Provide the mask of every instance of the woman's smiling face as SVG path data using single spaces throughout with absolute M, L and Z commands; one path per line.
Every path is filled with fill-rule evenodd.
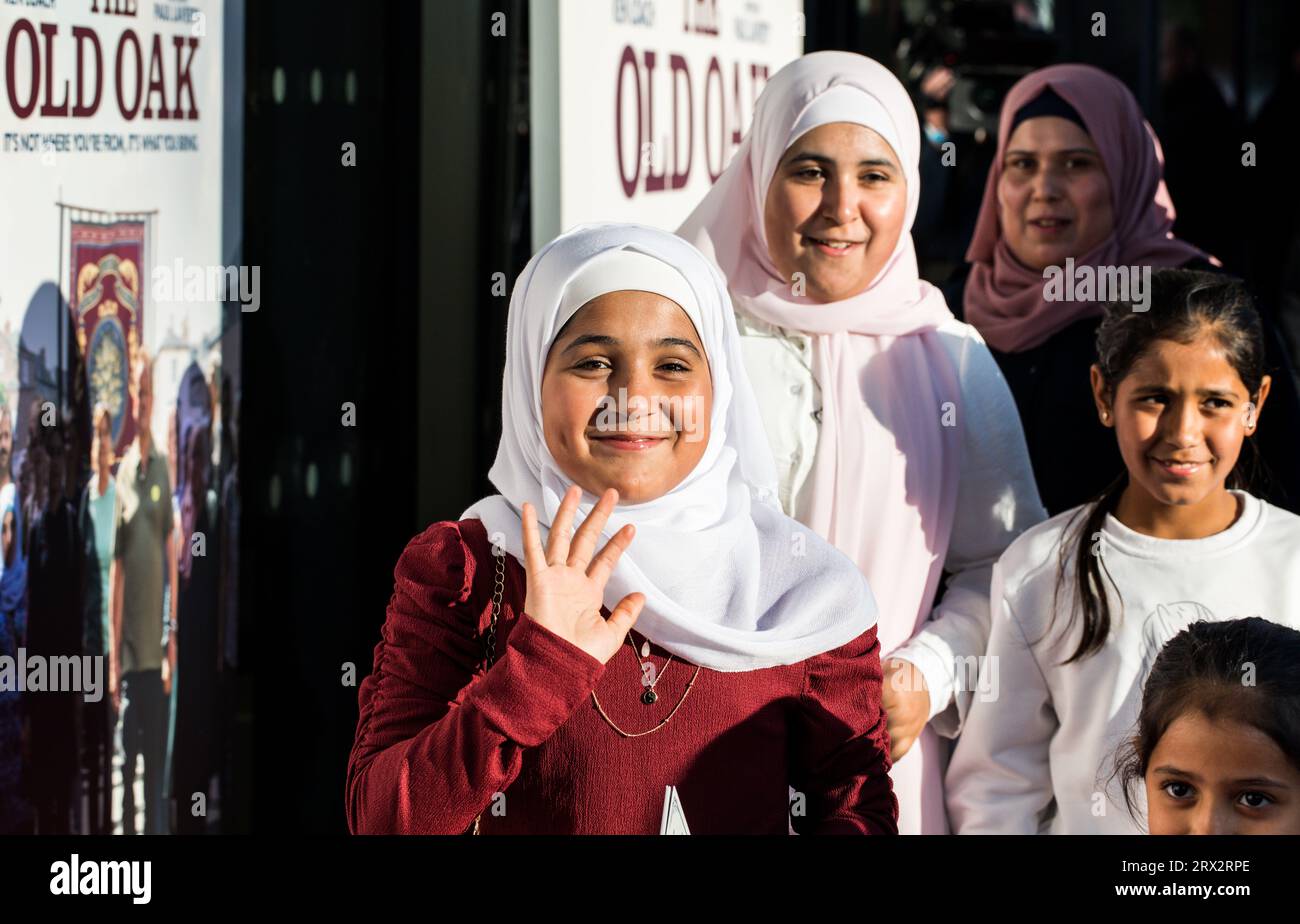
M 798 138 L 785 153 L 774 174 L 766 197 L 764 219 L 769 255 L 776 269 L 793 285 L 799 272 L 806 284 L 806 296 L 821 303 L 838 301 L 864 292 L 890 258 L 902 234 L 907 205 L 906 180 L 896 152 L 878 133 L 859 124 L 840 122 L 819 126 Z
M 1000 228 L 1010 250 L 1021 262 L 1034 271 L 1063 264 L 1068 257 L 1081 257 L 1102 243 L 1114 229 L 1110 179 L 1093 140 L 1083 128 L 1071 120 L 1056 116 L 1042 116 L 1021 121 L 1008 139 L 997 188 Z
M 638 504 L 667 494 L 692 472 L 708 445 L 713 392 L 708 361 L 697 331 L 682 307 L 662 296 L 643 291 L 616 291 L 594 298 L 572 316 L 550 347 L 541 383 L 543 427 L 547 448 L 564 474 L 589 493 L 598 496 L 611 487 L 618 490 L 620 503 Z

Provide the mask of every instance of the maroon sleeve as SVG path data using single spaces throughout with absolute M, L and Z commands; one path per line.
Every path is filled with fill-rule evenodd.
M 792 786 L 805 796 L 805 815 L 791 818 L 796 833 L 835 833 L 897 834 L 898 805 L 888 773 L 891 766 L 886 717 L 881 708 L 882 674 L 875 626 L 845 646 L 807 660 L 803 691 L 798 702 L 799 716 L 791 740 Z
M 484 643 L 479 626 L 486 623 L 495 566 L 485 543 L 477 559 L 457 523 L 435 524 L 408 545 L 396 566 L 394 591 L 375 656 L 373 673 L 362 682 L 359 692 L 360 716 L 347 774 L 345 808 L 352 833 L 464 833 L 497 792 L 504 792 L 520 771 L 523 749 L 540 744 L 563 724 L 592 689 L 605 667 L 596 659 L 521 613 L 510 630 L 492 668 L 483 674 Z

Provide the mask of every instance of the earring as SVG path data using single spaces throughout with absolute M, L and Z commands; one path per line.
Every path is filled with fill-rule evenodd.
M 1101 414 L 1101 419 L 1104 425 L 1109 423 L 1109 410 L 1103 410 Z

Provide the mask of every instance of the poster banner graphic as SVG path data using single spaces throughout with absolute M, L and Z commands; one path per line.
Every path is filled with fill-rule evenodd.
M 101 405 L 110 411 L 115 459 L 119 458 L 136 431 L 128 398 L 128 373 L 142 341 L 145 284 L 149 276 L 145 261 L 145 221 L 133 220 L 104 223 L 73 220 L 70 225 L 70 291 L 78 347 L 85 359 L 91 408 Z

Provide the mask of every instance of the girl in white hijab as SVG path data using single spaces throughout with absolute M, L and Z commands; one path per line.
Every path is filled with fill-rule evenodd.
M 564 234 L 535 255 L 516 282 L 509 313 L 501 445 L 489 477 L 501 493 L 474 504 L 458 523 L 437 523 L 410 544 L 397 565 L 395 590 L 372 675 L 361 684 L 361 719 L 349 770 L 348 815 L 353 831 L 489 832 L 652 833 L 683 813 L 692 832 L 808 832 L 897 830 L 880 696 L 874 600 L 861 573 L 841 553 L 779 511 L 759 413 L 743 367 L 734 317 L 721 274 L 696 250 L 673 234 L 633 225 L 591 225 Z
M 727 169 L 679 231 L 723 269 L 739 316 L 742 345 L 779 473 L 778 495 L 785 510 L 849 555 L 867 576 L 881 609 L 880 638 L 886 652 L 885 703 L 897 766 L 894 772 L 902 833 L 946 832 L 941 782 L 946 750 L 938 736 L 955 737 L 977 685 L 978 665 L 987 641 L 991 564 L 1020 532 L 1044 518 L 1013 400 L 987 348 L 974 329 L 955 321 L 938 289 L 919 279 L 910 229 L 919 204 L 919 128 L 910 98 L 892 72 L 869 58 L 845 52 L 820 52 L 797 59 L 772 77 L 756 104 L 752 125 Z M 938 608 L 935 602 L 945 570 L 951 575 Z

